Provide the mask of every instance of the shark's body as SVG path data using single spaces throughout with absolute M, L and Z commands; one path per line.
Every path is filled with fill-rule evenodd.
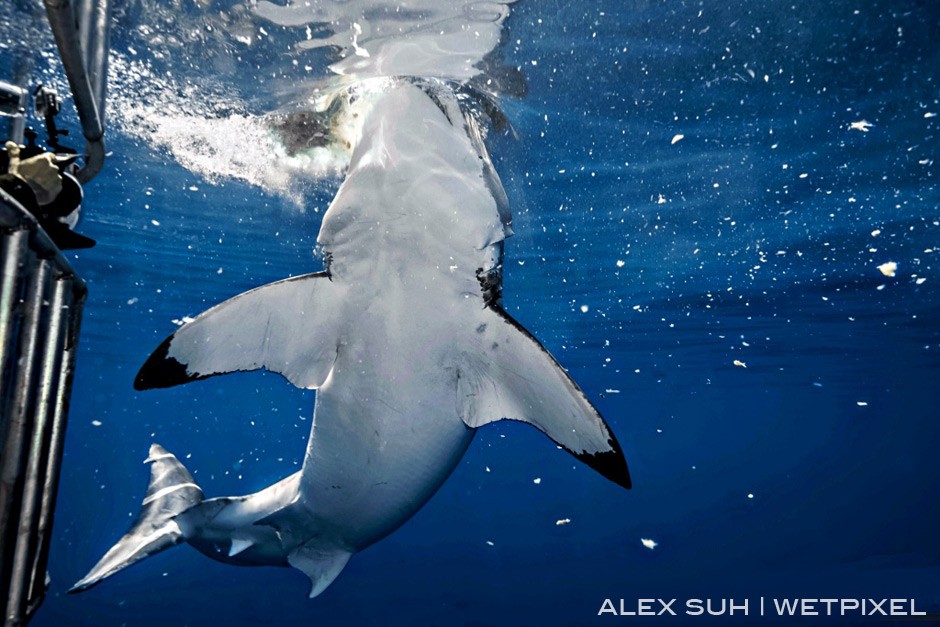
M 140 370 L 137 388 L 164 387 L 227 372 L 264 368 L 281 373 L 297 386 L 318 390 L 312 430 L 301 471 L 254 495 L 207 500 L 177 459 L 156 444 L 151 450 L 152 478 L 142 514 L 130 531 L 74 589 L 82 590 L 138 560 L 184 539 L 210 557 L 235 564 L 295 566 L 311 577 L 313 597 L 330 584 L 351 556 L 403 525 L 433 494 L 461 460 L 478 426 L 505 418 L 527 421 L 616 483 L 629 487 L 627 467 L 616 439 L 580 390 L 536 340 L 500 308 L 502 240 L 511 234 L 505 195 L 482 142 L 475 120 L 461 110 L 454 92 L 445 83 L 390 80 L 363 122 L 362 139 L 354 149 L 346 178 L 324 218 L 318 239 L 328 261 L 328 271 L 289 279 L 253 290 L 211 309 L 167 339 Z

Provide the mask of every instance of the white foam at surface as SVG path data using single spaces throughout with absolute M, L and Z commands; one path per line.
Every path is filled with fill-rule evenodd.
M 145 141 L 171 155 L 180 165 L 214 183 L 227 179 L 237 179 L 271 192 L 281 194 L 299 203 L 306 183 L 343 174 L 361 132 L 361 122 L 373 100 L 372 95 L 382 91 L 383 79 L 359 81 L 350 88 L 356 95 L 353 106 L 342 106 L 331 128 L 331 144 L 288 154 L 272 127 L 272 118 L 248 112 L 247 107 L 235 93 L 219 85 L 185 83 L 179 86 L 170 78 L 156 75 L 146 63 L 115 52 L 111 59 L 112 89 L 110 107 L 110 121 L 131 137 Z M 325 110 L 333 98 L 347 98 L 348 92 L 338 88 L 310 105 L 311 109 Z

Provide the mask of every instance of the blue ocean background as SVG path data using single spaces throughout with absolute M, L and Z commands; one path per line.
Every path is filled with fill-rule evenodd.
M 235 374 L 168 390 L 135 392 L 131 384 L 139 366 L 179 320 L 265 282 L 321 269 L 313 253 L 318 225 L 340 179 L 307 186 L 301 203 L 233 179 L 209 181 L 176 163 L 166 150 L 114 129 L 107 138 L 111 154 L 104 172 L 87 188 L 81 232 L 99 241 L 97 248 L 67 255 L 91 290 L 85 313 L 50 561 L 51 591 L 32 625 L 576 625 L 635 620 L 597 615 L 605 598 L 751 599 L 751 616 L 684 619 L 715 624 L 752 623 L 758 597 L 914 598 L 918 609 L 940 612 L 940 420 L 940 203 L 936 168 L 940 106 L 940 4 L 926 0 L 715 2 L 608 0 L 588 3 L 525 0 L 513 5 L 501 54 L 527 76 L 528 94 L 499 101 L 516 134 L 491 135 L 490 151 L 510 197 L 516 235 L 507 242 L 504 304 L 570 372 L 615 430 L 630 464 L 635 487 L 628 493 L 576 461 L 532 428 L 507 422 L 482 428 L 459 467 L 429 504 L 396 533 L 358 555 L 323 596 L 308 601 L 308 579 L 293 569 L 237 568 L 213 562 L 185 545 L 153 557 L 78 596 L 65 593 L 129 527 L 147 485 L 147 447 L 158 441 L 185 462 L 208 496 L 246 494 L 298 470 L 309 433 L 314 396 L 269 373 Z M 239 88 L 265 95 L 264 73 Z M 815 619 L 826 624 L 862 624 L 876 619 Z M 130 36 L 117 31 L 114 50 L 126 53 Z M 898 264 L 893 278 L 878 270 L 887 261 Z M 189 72 L 206 71 L 194 57 Z

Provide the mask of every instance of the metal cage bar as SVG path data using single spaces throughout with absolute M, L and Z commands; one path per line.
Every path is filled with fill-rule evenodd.
M 81 183 L 85 183 L 97 175 L 103 166 L 105 155 L 103 138 L 104 134 L 104 116 L 109 35 L 110 0 L 87 0 L 76 5 L 70 0 L 44 0 L 47 15 L 70 87 L 86 141 L 85 166 L 75 174 Z
M 0 505 L 0 608 L 4 627 L 23 626 L 39 606 L 46 592 L 48 552 L 81 315 L 87 288 L 33 217 L 11 197 L 0 190 L 0 357 Z

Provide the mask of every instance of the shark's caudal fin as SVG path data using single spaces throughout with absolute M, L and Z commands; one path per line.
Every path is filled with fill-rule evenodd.
M 176 516 L 203 501 L 203 491 L 195 484 L 191 475 L 175 456 L 159 445 L 153 444 L 146 462 L 151 464 L 151 475 L 146 497 L 143 499 L 141 512 L 129 531 L 109 550 L 86 576 L 72 587 L 69 592 L 78 592 L 88 589 L 126 567 L 183 541 L 184 537 L 179 525 L 174 520 Z
M 282 280 L 245 292 L 206 311 L 171 335 L 158 347 L 141 368 L 133 384 L 136 389 L 164 388 L 220 374 L 264 368 L 281 374 L 298 387 L 312 389 L 319 387 L 328 376 L 336 355 L 336 335 L 334 328 L 339 318 L 335 305 L 337 288 L 326 273 L 314 273 Z M 303 342 L 295 341 L 299 337 L 305 338 Z
M 519 420 L 535 426 L 566 450 L 610 480 L 626 488 L 631 488 L 631 480 L 623 453 L 612 431 L 581 390 L 548 352 L 534 337 L 497 305 L 491 304 L 486 310 L 490 319 L 475 330 L 474 352 L 464 355 L 458 368 L 457 401 L 458 412 L 467 425 L 474 428 L 502 419 Z

